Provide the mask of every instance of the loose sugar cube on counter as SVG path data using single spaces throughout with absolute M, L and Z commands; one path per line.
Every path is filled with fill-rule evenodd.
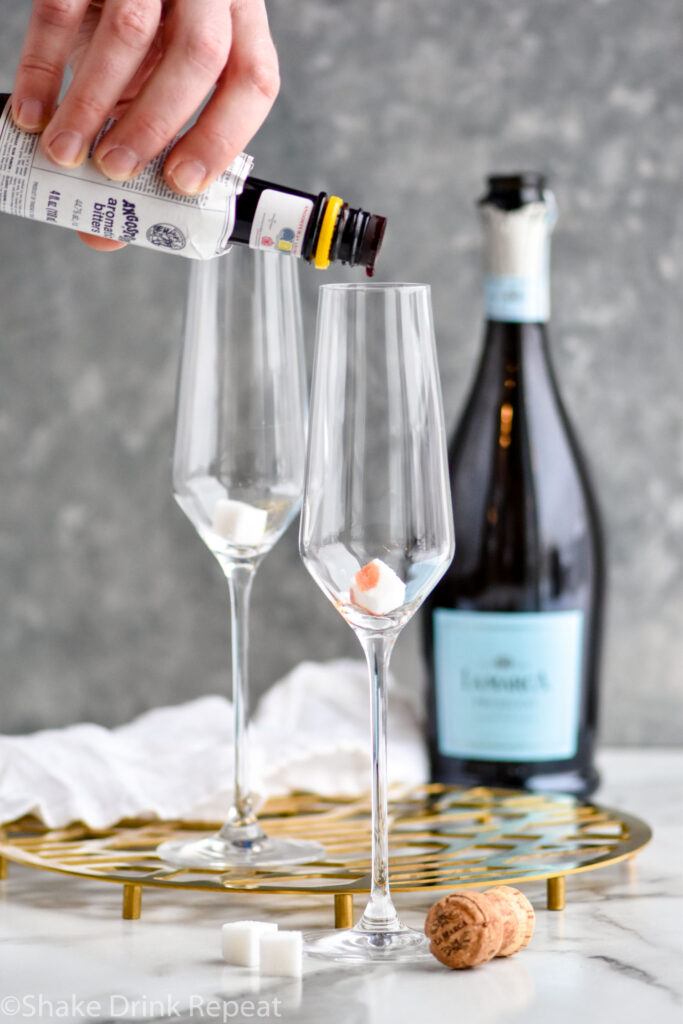
M 227 963 L 238 966 L 253 967 L 259 967 L 259 939 L 265 933 L 277 933 L 277 924 L 268 922 L 252 921 L 239 921 L 223 924 L 221 931 L 221 941 L 223 957 Z
M 261 974 L 274 976 L 298 978 L 302 976 L 303 938 L 301 931 L 262 932 L 259 937 L 260 951 L 260 966 Z
M 406 586 L 397 574 L 385 563 L 379 559 L 375 559 L 365 565 L 354 575 L 350 591 L 351 601 L 358 607 L 375 615 L 384 615 L 404 604 Z
M 243 502 L 227 499 L 221 499 L 215 505 L 212 518 L 212 529 L 233 544 L 243 546 L 255 546 L 262 542 L 266 528 L 268 515 L 267 510 L 255 507 Z

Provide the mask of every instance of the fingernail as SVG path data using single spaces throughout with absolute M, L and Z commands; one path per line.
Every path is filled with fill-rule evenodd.
M 193 161 L 183 161 L 178 164 L 171 170 L 167 171 L 167 176 L 175 187 L 180 191 L 187 194 L 194 194 L 200 191 L 207 175 L 206 167 L 200 162 L 192 160 Z
M 111 149 L 102 156 L 98 156 L 96 160 L 98 166 L 106 176 L 114 180 L 122 181 L 128 179 L 138 166 L 140 159 L 136 153 L 126 147 L 118 146 Z
M 44 104 L 38 99 L 29 98 L 23 100 L 20 104 L 16 113 L 15 122 L 20 129 L 31 131 L 38 130 L 43 127 L 44 115 Z
M 80 133 L 69 130 L 65 130 L 58 133 L 47 146 L 47 150 L 50 156 L 59 166 L 72 167 L 77 164 L 84 149 L 84 141 Z

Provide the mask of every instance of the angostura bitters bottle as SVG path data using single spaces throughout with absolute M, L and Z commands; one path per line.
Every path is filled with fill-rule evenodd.
M 203 259 L 224 253 L 235 243 L 297 256 L 324 270 L 333 262 L 364 266 L 371 276 L 386 226 L 385 217 L 350 208 L 341 198 L 322 192 L 316 195 L 251 177 L 252 158 L 242 153 L 214 184 L 198 197 L 179 196 L 166 186 L 160 173 L 169 147 L 131 181 L 114 183 L 100 174 L 89 159 L 70 172 L 56 167 L 41 153 L 37 135 L 21 132 L 12 122 L 9 95 L 0 94 L 0 211 L 55 224 L 107 238 Z
M 478 202 L 485 233 L 487 268 L 485 295 L 487 321 L 483 349 L 471 391 L 449 450 L 457 551 L 450 568 L 424 605 L 424 634 L 429 673 L 429 739 L 433 779 L 442 781 L 589 794 L 599 781 L 593 762 L 598 692 L 598 675 L 603 596 L 603 552 L 598 512 L 582 455 L 560 398 L 548 350 L 546 327 L 549 311 L 549 238 L 555 216 L 554 202 L 539 174 L 526 173 L 488 178 L 488 193 Z

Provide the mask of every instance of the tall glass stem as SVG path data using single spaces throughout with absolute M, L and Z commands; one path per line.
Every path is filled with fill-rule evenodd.
M 231 617 L 231 638 L 234 722 L 234 747 L 233 800 L 225 822 L 218 833 L 203 839 L 167 841 L 158 847 L 159 854 L 170 863 L 185 867 L 225 871 L 234 867 L 245 868 L 275 867 L 285 864 L 304 863 L 325 858 L 325 850 L 319 843 L 310 840 L 268 837 L 258 821 L 250 790 L 247 733 L 248 705 L 248 638 L 250 595 L 254 577 L 260 558 L 255 557 L 251 561 L 233 562 L 219 558 L 229 586 Z
M 391 931 L 401 926 L 391 899 L 389 883 L 388 829 L 387 774 L 387 734 L 386 730 L 387 708 L 386 688 L 390 657 L 395 641 L 395 636 L 374 634 L 362 636 L 361 641 L 366 655 L 370 679 L 370 700 L 372 747 L 372 882 L 370 899 L 357 928 L 364 931 L 377 932 Z
M 230 840 L 250 842 L 263 835 L 251 801 L 249 783 L 249 761 L 247 744 L 248 694 L 248 639 L 250 597 L 256 566 L 252 563 L 235 563 L 224 566 L 229 587 L 231 618 L 232 685 L 234 724 L 234 799 L 225 824 L 219 835 Z

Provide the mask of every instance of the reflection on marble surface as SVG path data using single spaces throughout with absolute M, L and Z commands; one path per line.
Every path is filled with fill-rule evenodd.
M 673 1024 L 682 1018 L 683 991 L 679 966 L 683 943 L 683 891 L 680 866 L 683 837 L 683 815 L 680 799 L 683 753 L 660 751 L 612 751 L 603 755 L 601 768 L 609 781 L 597 795 L 601 803 L 623 808 L 644 818 L 654 827 L 654 839 L 635 861 L 567 879 L 567 908 L 562 912 L 546 911 L 543 884 L 523 885 L 537 912 L 536 933 L 524 953 L 468 971 L 452 972 L 435 962 L 417 966 L 350 968 L 305 961 L 303 982 L 261 977 L 254 971 L 226 966 L 220 958 L 220 923 L 254 917 L 277 921 L 281 928 L 314 928 L 331 924 L 331 900 L 315 898 L 303 905 L 293 897 L 225 896 L 224 900 L 202 893 L 174 894 L 145 889 L 140 921 L 121 920 L 121 888 L 10 866 L 9 878 L 0 885 L 0 1014 L 6 1020 L 36 1017 L 38 1006 L 63 1020 L 99 1022 L 113 1019 L 169 1021 L 276 1019 L 304 1024 L 396 1024 L 453 1019 L 469 1024 L 523 1021 L 527 1024 L 594 1024 L 617 1018 L 621 1024 Z M 402 895 L 396 899 L 406 923 L 420 928 L 430 901 Z

